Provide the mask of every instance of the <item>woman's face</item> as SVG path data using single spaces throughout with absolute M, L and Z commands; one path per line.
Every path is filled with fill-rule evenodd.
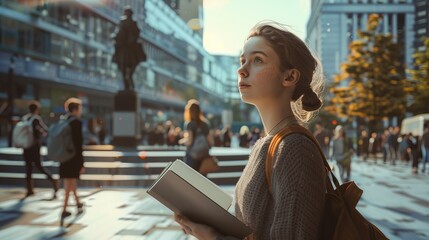
M 238 70 L 238 86 L 242 99 L 244 102 L 256 105 L 261 104 L 268 103 L 273 100 L 278 100 L 278 96 L 283 92 L 284 88 L 281 81 L 285 78 L 285 73 L 280 71 L 280 59 L 273 49 L 263 37 L 256 36 L 248 39 L 245 44 L 240 59 L 241 66 Z

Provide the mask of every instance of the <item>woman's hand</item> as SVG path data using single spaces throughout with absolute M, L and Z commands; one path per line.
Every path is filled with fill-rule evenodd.
M 186 234 L 190 234 L 200 240 L 215 240 L 220 234 L 212 227 L 202 224 L 195 223 L 186 218 L 185 216 L 176 214 L 174 216 L 175 221 L 177 221 L 181 226 L 183 230 Z

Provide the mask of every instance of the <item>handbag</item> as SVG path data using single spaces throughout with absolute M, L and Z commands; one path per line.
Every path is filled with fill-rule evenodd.
M 204 158 L 201 162 L 199 169 L 199 172 L 204 175 L 205 174 L 219 171 L 220 168 L 218 164 L 218 160 L 217 158 L 213 156 L 209 156 L 209 157 Z
M 271 180 L 274 156 L 277 148 L 282 139 L 288 135 L 294 133 L 302 134 L 310 139 L 318 148 L 324 163 L 327 175 L 324 211 L 320 226 L 320 230 L 319 239 L 340 240 L 383 240 L 388 239 L 378 228 L 363 217 L 356 208 L 356 206 L 363 192 L 353 181 L 345 183 L 340 186 L 327 161 L 320 146 L 312 134 L 306 129 L 299 125 L 294 125 L 285 128 L 275 135 L 270 144 L 266 158 L 265 168 L 266 178 L 270 193 L 272 193 L 272 186 Z

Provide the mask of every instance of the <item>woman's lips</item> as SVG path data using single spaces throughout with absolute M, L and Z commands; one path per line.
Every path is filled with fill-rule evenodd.
M 239 88 L 242 89 L 248 88 L 251 86 L 249 84 L 243 83 L 239 83 Z

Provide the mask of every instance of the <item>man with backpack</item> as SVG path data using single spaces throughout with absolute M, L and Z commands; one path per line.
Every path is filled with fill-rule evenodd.
M 37 101 L 32 101 L 29 105 L 29 113 L 23 116 L 22 121 L 26 122 L 31 124 L 28 131 L 21 131 L 24 133 L 18 137 L 31 139 L 28 144 L 31 146 L 23 146 L 23 155 L 26 165 L 26 182 L 27 192 L 26 197 L 30 196 L 34 194 L 32 177 L 33 163 L 38 170 L 42 173 L 46 175 L 48 179 L 52 182 L 52 186 L 54 190 L 53 198 L 56 198 L 56 194 L 58 190 L 58 184 L 57 180 L 54 180 L 50 171 L 42 166 L 41 159 L 40 150 L 42 142 L 42 137 L 47 134 L 47 127 L 39 115 L 40 111 L 40 103 Z M 14 142 L 20 141 L 19 139 L 15 139 Z M 25 134 L 29 134 L 26 137 Z

